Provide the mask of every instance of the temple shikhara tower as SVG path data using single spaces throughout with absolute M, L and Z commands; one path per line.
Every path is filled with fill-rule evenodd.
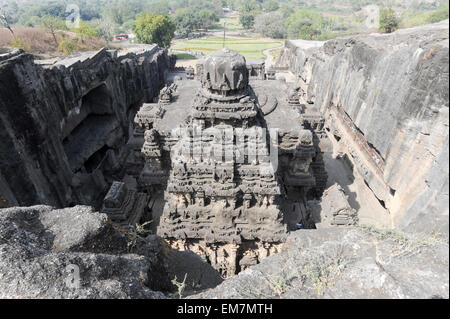
M 279 250 L 289 230 L 295 229 L 299 223 L 308 224 L 308 214 L 305 204 L 307 198 L 322 191 L 326 177 L 318 145 L 322 137 L 323 119 L 317 114 L 300 105 L 298 92 L 283 81 L 262 80 L 260 76 L 253 78 L 244 56 L 224 48 L 202 60 L 197 67 L 196 79 L 192 79 L 191 71 L 186 79 L 176 75 L 171 84 L 162 89 L 158 103 L 145 104 L 136 116 L 136 122 L 139 126 L 135 132 L 135 139 L 143 141 L 142 156 L 144 163 L 140 172 L 136 177 L 140 189 L 153 198 L 153 221 L 159 218 L 157 234 L 164 238 L 176 249 L 190 249 L 203 257 L 225 276 L 231 276 Z

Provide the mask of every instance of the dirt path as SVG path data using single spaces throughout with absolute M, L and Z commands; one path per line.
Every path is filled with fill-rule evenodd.
M 284 44 L 281 45 L 277 47 L 273 48 L 271 48 L 267 49 L 262 52 L 264 56 L 266 56 L 265 64 L 266 68 L 273 66 L 275 63 L 273 56 L 270 53 L 270 51 L 274 50 L 281 49 L 284 47 Z

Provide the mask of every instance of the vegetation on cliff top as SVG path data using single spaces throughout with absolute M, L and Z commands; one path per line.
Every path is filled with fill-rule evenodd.
M 138 30 L 137 40 L 144 43 L 153 41 L 163 46 L 168 46 L 173 35 L 179 38 L 188 38 L 193 32 L 222 31 L 225 22 L 227 30 L 245 34 L 252 33 L 275 39 L 293 38 L 297 39 L 324 40 L 364 32 L 391 32 L 398 28 L 409 27 L 441 21 L 449 17 L 448 1 L 406 0 L 389 0 L 389 7 L 385 8 L 386 2 L 381 0 L 351 0 L 333 1 L 311 0 L 164 0 L 74 0 L 70 2 L 78 6 L 81 23 L 80 28 L 68 30 L 61 25 L 55 29 L 47 23 L 59 24 L 74 13 L 68 9 L 66 0 L 44 0 L 39 2 L 30 0 L 0 0 L 0 22 L 3 30 L 10 30 L 10 35 L 0 38 L 0 47 L 7 48 L 12 46 L 12 41 L 17 33 L 21 33 L 20 42 L 36 53 L 41 51 L 54 52 L 69 51 L 76 47 L 81 50 L 85 48 L 95 49 L 97 45 L 88 45 L 87 43 L 95 42 L 108 44 L 115 36 L 129 33 L 133 30 Z M 53 46 L 36 50 L 38 45 L 31 41 L 31 35 L 24 35 L 24 30 L 32 31 L 28 28 L 46 28 L 53 38 Z M 154 26 L 142 26 L 137 29 L 139 17 L 150 14 L 161 15 L 159 19 L 164 20 L 163 25 L 153 31 Z

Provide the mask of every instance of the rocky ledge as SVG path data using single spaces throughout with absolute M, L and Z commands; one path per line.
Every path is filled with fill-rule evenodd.
M 439 23 L 397 31 L 391 34 L 365 34 L 322 42 L 295 40 L 287 42 L 278 65 L 288 67 L 297 77 L 302 103 L 313 104 L 325 117 L 330 138 L 335 141 L 335 152 L 345 153 L 358 173 L 380 203 L 390 214 L 392 225 L 413 231 L 436 231 L 448 233 L 449 170 L 448 166 L 449 150 L 449 76 L 449 20 Z
M 171 282 L 176 276 L 181 283 L 185 275 L 188 279 L 185 290 L 210 288 L 215 286 L 222 281 L 219 275 L 207 264 L 192 253 L 172 251 L 159 237 L 152 235 L 145 238 L 137 237 L 132 229 L 125 230 L 112 226 L 106 215 L 94 212 L 92 208 L 84 206 L 62 209 L 56 209 L 46 206 L 34 206 L 27 208 L 12 208 L 0 210 L 0 298 L 143 298 L 150 299 L 171 297 L 178 288 Z
M 253 298 L 293 298 L 297 299 L 328 298 L 342 299 L 363 298 L 373 299 L 382 298 L 449 298 L 449 274 L 448 270 L 449 250 L 448 238 L 437 235 L 431 236 L 406 234 L 402 232 L 383 230 L 367 227 L 351 227 L 347 228 L 331 228 L 316 230 L 303 230 L 292 233 L 289 237 L 280 254 L 266 258 L 258 265 L 254 266 L 227 280 L 217 287 L 189 298 L 223 298 L 230 299 Z

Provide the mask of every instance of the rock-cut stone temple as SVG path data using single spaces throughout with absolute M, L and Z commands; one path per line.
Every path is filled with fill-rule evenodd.
M 251 78 L 244 57 L 227 49 L 222 49 L 203 60 L 194 80 L 177 78 L 162 90 L 158 103 L 145 104 L 135 117 L 145 141 L 142 149 L 145 159 L 145 165 L 138 179 L 138 183 L 147 193 L 154 194 L 164 188 L 164 204 L 156 233 L 166 239 L 174 248 L 191 250 L 203 257 L 225 276 L 230 276 L 258 262 L 263 258 L 278 252 L 289 230 L 307 223 L 306 197 L 322 192 L 326 177 L 318 146 L 324 118 L 298 104 L 298 94 L 283 81 L 278 82 Z

